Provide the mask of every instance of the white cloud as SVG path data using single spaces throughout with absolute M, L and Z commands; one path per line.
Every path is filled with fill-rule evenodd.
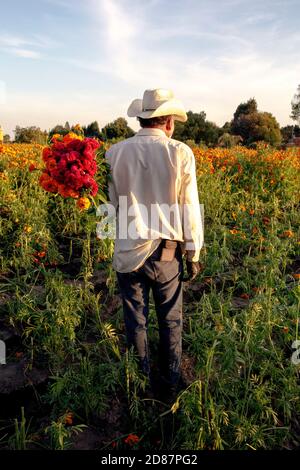
M 12 47 L 14 48 L 6 49 L 6 50 L 11 53 L 19 57 L 33 59 L 38 59 L 42 57 L 42 56 L 39 52 L 27 49 Z
M 17 35 L 3 33 L 0 36 L 0 49 L 6 52 L 14 55 L 19 57 L 31 59 L 38 59 L 42 57 L 42 53 L 39 51 L 42 50 L 60 46 L 58 42 L 42 34 L 32 34 L 31 37 L 24 37 Z

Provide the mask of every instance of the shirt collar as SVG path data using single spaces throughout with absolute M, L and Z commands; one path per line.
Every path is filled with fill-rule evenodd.
M 166 137 L 166 136 L 165 132 L 161 129 L 157 128 L 141 128 L 136 134 L 137 136 L 144 135 L 158 135 Z

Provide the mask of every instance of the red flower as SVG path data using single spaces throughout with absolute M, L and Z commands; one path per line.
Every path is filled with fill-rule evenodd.
M 36 169 L 36 165 L 34 164 L 30 164 L 29 169 L 30 172 L 32 172 Z
M 138 443 L 140 439 L 139 438 L 136 434 L 130 434 L 127 436 L 128 437 L 124 439 L 124 443 L 128 444 L 128 445 L 132 446 L 137 443 Z

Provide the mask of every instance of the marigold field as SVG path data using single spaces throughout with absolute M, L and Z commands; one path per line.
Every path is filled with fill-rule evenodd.
M 294 341 L 299 340 L 300 276 L 300 149 L 277 150 L 261 145 L 255 151 L 240 147 L 230 149 L 193 149 L 196 158 L 200 201 L 204 208 L 205 245 L 201 253 L 202 272 L 195 282 L 184 287 L 183 373 L 188 385 L 171 405 L 144 397 L 145 380 L 139 371 L 134 351 L 126 349 L 122 307 L 111 262 L 113 242 L 96 238 L 96 215 L 78 208 L 74 200 L 45 192 L 39 185 L 42 146 L 25 144 L 5 144 L 0 147 L 0 338 L 6 345 L 6 365 L 0 365 L 0 447 L 7 449 L 216 449 L 294 449 L 300 446 L 300 423 L 299 364 L 292 360 Z M 158 332 L 152 299 L 149 326 L 150 347 L 154 371 L 157 363 Z

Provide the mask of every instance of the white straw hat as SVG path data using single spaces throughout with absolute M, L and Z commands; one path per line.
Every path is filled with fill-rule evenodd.
M 175 120 L 183 122 L 187 122 L 187 115 L 182 102 L 174 98 L 172 90 L 160 88 L 156 89 L 149 89 L 144 91 L 143 99 L 134 99 L 127 110 L 127 115 L 130 117 L 140 117 L 145 119 L 155 117 L 169 115 L 173 115 Z

